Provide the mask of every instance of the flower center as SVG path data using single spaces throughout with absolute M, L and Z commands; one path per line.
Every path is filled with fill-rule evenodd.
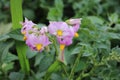
M 27 39 L 26 35 L 25 37 L 24 35 L 23 40 L 26 41 Z
M 58 30 L 57 33 L 58 36 L 62 36 L 63 32 L 62 30 Z
M 26 33 L 26 31 L 23 31 L 22 34 L 25 35 Z
M 60 44 L 60 50 L 64 50 L 65 46 L 64 44 Z
M 36 44 L 36 48 L 39 52 L 42 48 L 42 44 Z
M 79 34 L 76 32 L 74 35 L 74 37 L 79 37 Z

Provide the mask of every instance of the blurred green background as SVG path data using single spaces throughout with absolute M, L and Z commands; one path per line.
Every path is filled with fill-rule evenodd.
M 76 17 L 77 19 L 77 17 L 92 16 L 98 16 L 104 18 L 106 20 L 109 15 L 113 13 L 118 13 L 116 14 L 120 15 L 120 0 L 23 0 L 23 11 L 24 17 L 26 17 L 31 20 L 35 22 L 36 23 L 47 23 L 49 19 L 50 20 L 65 20 L 72 17 Z M 11 22 L 10 9 L 10 4 L 9 0 L 0 0 L 0 22 L 2 22 L 6 23 Z

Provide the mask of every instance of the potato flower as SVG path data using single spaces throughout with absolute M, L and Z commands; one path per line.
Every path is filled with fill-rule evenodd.
M 74 34 L 75 37 L 78 37 L 80 35 L 76 32 L 79 30 L 82 18 L 77 18 L 79 19 L 70 19 L 65 22 L 67 23 L 71 26 L 73 27 L 75 33 Z

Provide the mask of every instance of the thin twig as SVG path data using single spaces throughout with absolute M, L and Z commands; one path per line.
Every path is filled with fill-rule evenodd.
M 80 57 L 81 57 L 84 46 L 82 46 L 82 47 L 79 54 L 78 55 L 77 59 L 76 59 L 72 69 L 70 74 L 69 79 L 70 80 L 73 78 L 75 69 L 77 65 L 79 62 Z

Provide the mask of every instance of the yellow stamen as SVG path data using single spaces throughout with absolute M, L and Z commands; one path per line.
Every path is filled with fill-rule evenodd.
M 80 34 L 76 33 L 75 32 L 74 37 L 79 37 L 79 35 Z
M 23 40 L 26 41 L 27 39 L 26 35 L 25 37 L 24 35 Z
M 65 46 L 64 44 L 60 44 L 60 50 L 64 50 Z
M 26 33 L 26 31 L 23 31 L 22 34 L 25 35 Z
M 42 44 L 36 44 L 36 48 L 39 52 L 42 48 Z
M 62 30 L 58 30 L 57 33 L 58 36 L 62 36 L 63 33 Z

